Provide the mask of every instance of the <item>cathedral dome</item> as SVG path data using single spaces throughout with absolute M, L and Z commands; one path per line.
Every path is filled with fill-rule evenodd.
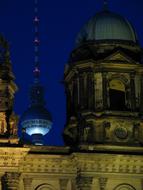
M 88 41 L 110 40 L 115 40 L 128 41 L 136 43 L 137 41 L 136 33 L 135 32 L 131 24 L 126 19 L 119 15 L 115 13 L 105 10 L 106 11 L 99 12 L 86 23 L 79 33 L 77 37 L 76 42 L 77 45 L 81 45 L 83 43 Z

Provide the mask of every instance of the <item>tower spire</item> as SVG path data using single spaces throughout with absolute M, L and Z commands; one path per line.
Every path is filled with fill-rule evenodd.
M 103 8 L 106 12 L 108 9 L 108 0 L 104 0 Z
M 39 47 L 40 43 L 39 36 L 39 23 L 40 19 L 39 21 L 38 10 L 38 0 L 35 0 L 34 5 L 34 30 L 35 34 L 33 35 L 35 35 L 34 40 L 34 69 L 33 74 L 34 72 L 35 81 L 38 81 L 40 75 L 40 71 L 39 58 Z

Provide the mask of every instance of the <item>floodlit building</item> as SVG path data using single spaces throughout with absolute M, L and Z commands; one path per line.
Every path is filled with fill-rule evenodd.
M 143 186 L 143 91 L 143 78 L 142 49 L 139 44 L 137 35 L 133 27 L 129 21 L 121 16 L 108 10 L 106 5 L 103 10 L 90 19 L 83 27 L 79 33 L 76 40 L 76 47 L 71 53 L 69 61 L 65 67 L 64 76 L 64 83 L 66 92 L 67 104 L 67 114 L 64 135 L 65 146 L 43 146 L 42 136 L 49 132 L 52 124 L 52 119 L 50 114 L 44 106 L 43 89 L 39 81 L 39 72 L 38 61 L 34 71 L 35 75 L 34 84 L 31 89 L 31 103 L 29 108 L 23 115 L 21 119 L 21 124 L 25 132 L 33 137 L 32 145 L 26 145 L 26 142 L 19 141 L 17 134 L 18 118 L 13 111 L 13 107 L 14 95 L 17 89 L 14 79 L 9 56 L 9 50 L 8 45 L 4 38 L 0 36 L 0 140 L 0 164 L 1 190 L 142 190 Z

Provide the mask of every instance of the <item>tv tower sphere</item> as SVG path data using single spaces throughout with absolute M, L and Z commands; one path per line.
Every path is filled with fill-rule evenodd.
M 22 114 L 20 123 L 25 132 L 29 135 L 32 136 L 32 140 L 33 144 L 42 145 L 43 143 L 43 136 L 45 136 L 50 130 L 52 126 L 52 119 L 51 115 L 45 107 L 44 92 L 43 86 L 40 84 L 39 79 L 40 70 L 36 67 L 34 71 L 35 81 L 34 79 L 34 84 L 31 86 L 30 91 L 30 105 L 28 109 Z

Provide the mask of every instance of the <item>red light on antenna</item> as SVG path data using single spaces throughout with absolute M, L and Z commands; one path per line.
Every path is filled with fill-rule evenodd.
M 34 43 L 39 44 L 40 43 L 39 39 L 35 38 Z
M 35 67 L 34 71 L 32 72 L 37 73 L 37 72 L 40 73 L 40 71 L 38 67 Z
M 40 71 L 38 67 L 35 67 L 34 72 L 33 70 L 34 75 L 36 78 L 40 76 Z
M 34 22 L 39 22 L 39 20 L 37 16 L 34 18 Z

